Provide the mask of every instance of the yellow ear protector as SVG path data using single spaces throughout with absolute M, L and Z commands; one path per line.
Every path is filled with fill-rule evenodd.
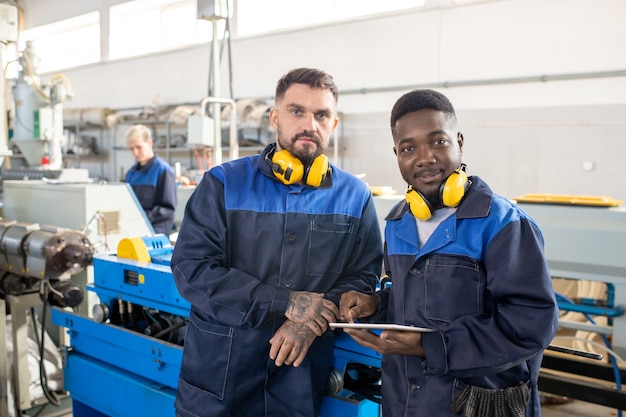
M 440 186 L 439 193 L 440 200 L 445 207 L 458 207 L 469 186 L 470 182 L 465 171 L 466 167 L 463 163 L 461 167 L 453 171 Z M 429 219 L 432 215 L 432 206 L 420 191 L 414 189 L 409 184 L 405 197 L 405 199 L 408 204 L 413 215 L 417 218 L 424 221 Z
M 309 168 L 305 168 L 301 161 L 295 157 L 287 150 L 282 150 L 273 153 L 270 160 L 274 174 L 281 182 L 288 185 L 300 182 L 304 179 L 306 184 L 313 187 L 319 187 L 325 178 L 329 168 L 329 163 L 327 158 L 324 154 L 317 156 Z

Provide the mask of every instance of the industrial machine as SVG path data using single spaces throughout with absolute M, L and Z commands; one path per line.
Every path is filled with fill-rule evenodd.
M 13 96 L 15 103 L 15 120 L 11 142 L 18 148 L 28 167 L 40 170 L 60 170 L 62 166 L 63 109 L 63 103 L 71 98 L 71 91 L 68 80 L 63 75 L 58 75 L 52 78 L 48 84 L 42 82 L 38 74 L 39 58 L 32 42 L 27 42 L 26 48 L 21 53 L 19 58 L 20 70 L 13 88 Z
M 16 5 L 5 3 L 0 3 L 0 64 L 5 70 L 7 62 L 7 43 L 17 41 L 18 35 L 18 9 Z M 7 126 L 8 124 L 6 116 L 7 111 L 6 106 L 6 102 L 4 99 L 0 101 L 0 167 L 4 162 L 4 158 L 13 154 L 8 148 Z M 0 82 L 0 96 L 4 97 L 6 93 L 6 87 L 4 82 Z
M 64 308 L 73 308 L 79 305 L 84 297 L 84 290 L 70 279 L 73 275 L 80 272 L 93 261 L 94 247 L 84 233 L 75 230 L 11 220 L 0 219 L 0 337 L 4 340 L 9 332 L 7 324 L 10 316 L 11 328 L 11 342 L 0 344 L 0 382 L 2 389 L 0 396 L 0 417 L 19 415 L 24 411 L 46 402 L 51 402 L 59 405 L 60 401 L 55 391 L 48 388 L 43 361 L 45 327 L 49 306 L 56 306 Z M 28 320 L 33 327 L 38 322 L 35 312 L 35 307 L 41 310 L 41 336 L 39 340 L 40 375 L 32 375 L 29 371 L 28 328 Z M 40 380 L 44 398 L 32 394 L 30 388 L 33 380 Z M 12 352 L 7 351 L 9 343 L 12 348 Z M 9 356 L 13 357 L 13 363 L 9 363 Z
M 43 286 L 48 296 L 48 301 L 58 306 L 65 307 L 76 307 L 83 301 L 82 289 L 67 284 L 70 276 L 83 270 L 86 266 L 91 264 L 94 249 L 87 237 L 80 231 L 63 229 L 55 226 L 44 226 L 34 223 L 26 223 L 9 220 L 0 219 L 0 254 L 3 258 L 0 264 L 3 273 L 0 279 L 0 294 L 4 296 L 9 295 L 22 294 L 26 292 L 37 291 Z
M 170 416 L 174 414 L 174 402 L 183 348 L 182 347 L 190 306 L 178 293 L 169 267 L 173 248 L 167 237 L 157 235 L 149 237 L 122 239 L 115 254 L 95 254 L 93 258 L 94 283 L 86 288 L 99 296 L 100 303 L 94 305 L 92 319 L 57 307 L 52 312 L 53 322 L 67 329 L 71 342 L 65 353 L 65 385 L 73 401 L 73 416 L 78 417 L 147 417 Z M 380 415 L 376 389 L 379 383 L 380 354 L 360 347 L 345 334 L 336 341 L 333 367 L 328 386 L 328 394 L 323 404 L 321 417 L 372 417 Z
M 626 207 L 619 201 L 606 197 L 568 196 L 533 194 L 517 198 L 519 206 L 535 219 L 544 234 L 547 262 L 554 280 L 566 279 L 577 283 L 588 282 L 602 285 L 602 297 L 593 297 L 588 294 L 573 298 L 559 296 L 557 300 L 562 314 L 559 323 L 559 333 L 574 334 L 569 338 L 577 338 L 578 333 L 597 337 L 601 344 L 582 343 L 586 350 L 593 349 L 605 355 L 606 361 L 586 360 L 573 356 L 545 355 L 539 382 L 540 389 L 547 392 L 622 410 L 626 410 L 626 393 L 622 389 L 622 380 L 626 380 L 624 357 L 626 353 L 626 316 L 623 311 L 626 304 L 626 259 L 624 252 L 626 245 Z M 585 321 L 572 320 L 568 312 L 578 313 Z M 555 343 L 567 341 L 556 336 Z

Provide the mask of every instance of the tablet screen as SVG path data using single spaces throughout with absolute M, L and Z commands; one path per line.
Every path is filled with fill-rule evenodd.
M 383 323 L 341 323 L 338 322 L 334 323 L 329 323 L 329 328 L 339 328 L 362 329 L 371 330 L 375 329 L 388 330 L 406 331 L 421 332 L 434 332 L 435 330 L 427 328 L 413 326 L 407 325 L 389 324 Z

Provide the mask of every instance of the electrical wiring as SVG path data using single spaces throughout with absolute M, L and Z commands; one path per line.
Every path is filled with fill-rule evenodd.
M 60 400 L 54 391 L 51 391 L 48 386 L 47 372 L 46 372 L 44 364 L 44 356 L 45 326 L 44 326 L 47 314 L 48 303 L 44 301 L 42 309 L 41 338 L 38 333 L 39 329 L 37 328 L 35 311 L 33 307 L 30 308 L 31 316 L 36 342 L 39 349 L 39 374 L 42 391 L 49 402 L 56 406 L 60 406 L 61 404 Z M 42 284 L 44 288 L 44 300 L 47 300 L 47 290 L 48 286 L 45 282 Z
M 49 280 L 43 280 L 41 283 L 41 290 L 43 303 L 42 310 L 41 325 L 40 323 L 41 330 L 38 329 L 36 315 L 34 307 L 30 308 L 31 317 L 36 343 L 39 350 L 39 375 L 41 387 L 44 394 L 49 403 L 57 407 L 61 406 L 61 401 L 55 392 L 51 390 L 48 385 L 48 378 L 45 366 L 45 344 L 45 325 L 48 312 L 50 306 L 48 302 L 48 291 L 58 293 L 50 284 Z M 41 335 L 38 334 L 40 330 Z

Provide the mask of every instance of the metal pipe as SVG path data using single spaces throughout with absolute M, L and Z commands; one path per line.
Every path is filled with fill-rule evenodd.
M 212 77 L 213 84 L 211 90 L 210 90 L 213 97 L 220 97 L 220 64 L 219 47 L 217 27 L 217 20 L 213 20 L 212 23 L 213 34 L 212 41 L 212 60 L 213 68 L 212 72 L 213 78 Z M 219 102 L 214 101 L 213 112 L 214 118 L 214 130 L 215 146 L 216 146 L 214 154 L 215 164 L 218 165 L 222 163 L 221 136 L 221 108 Z
M 559 327 L 567 329 L 579 330 L 601 334 L 609 336 L 613 334 L 613 327 L 607 326 L 596 325 L 583 322 L 576 322 L 568 320 L 561 319 L 559 322 Z
M 447 88 L 510 84 L 557 81 L 619 77 L 626 77 L 626 70 L 615 70 L 613 71 L 578 73 L 544 75 L 491 79 L 448 81 L 419 84 L 355 89 L 349 90 L 342 90 L 340 94 L 343 96 L 346 95 L 365 94 L 391 92 L 398 91 L 407 91 L 415 89 L 428 88 Z
M 239 146 L 237 138 L 237 130 L 236 123 L 237 119 L 236 110 L 236 103 L 233 99 L 227 98 L 207 97 L 202 100 L 200 107 L 202 114 L 206 115 L 206 108 L 207 103 L 214 103 L 219 110 L 219 103 L 229 104 L 231 107 L 229 133 L 229 159 L 231 160 L 239 158 Z M 220 125 L 220 129 L 215 131 L 215 138 L 214 153 L 215 164 L 218 165 L 222 163 L 221 132 L 221 123 Z M 221 111 L 214 115 L 215 126 L 217 124 L 217 120 L 221 120 Z

